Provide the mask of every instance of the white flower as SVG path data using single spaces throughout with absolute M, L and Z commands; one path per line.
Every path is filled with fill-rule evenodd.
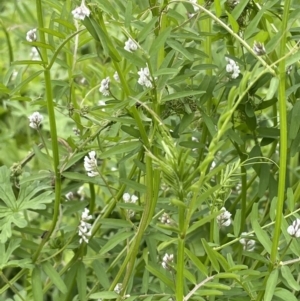
M 69 191 L 71 192 L 68 192 L 65 196 L 68 201 L 73 200 L 74 199 L 74 195 L 73 192 Z
M 75 135 L 75 136 L 79 136 L 80 134 L 80 130 L 77 128 L 73 127 L 72 130 Z
M 122 290 L 122 283 L 119 283 L 115 286 L 114 291 L 115 292 L 118 294 L 120 294 Z
M 253 51 L 254 51 L 256 55 L 261 56 L 267 53 L 266 52 L 264 45 L 262 43 L 258 42 L 255 41 L 253 47 Z
M 43 120 L 43 116 L 38 112 L 34 112 L 33 114 L 29 116 L 29 122 L 30 120 L 29 126 L 34 129 L 38 129 L 38 128 Z
M 247 251 L 253 251 L 255 247 L 255 242 L 256 244 L 255 240 L 250 239 L 246 238 L 242 238 L 238 241 L 243 245 L 243 249 Z M 242 234 L 241 232 L 241 236 L 253 236 L 253 234 L 248 234 L 247 232 L 243 232 Z
M 83 212 L 82 213 L 80 223 L 78 227 L 78 233 L 81 238 L 80 237 L 79 243 L 81 244 L 84 240 L 87 244 L 89 240 L 89 238 L 91 235 L 91 228 L 92 226 L 88 221 L 92 219 L 92 217 L 93 216 L 89 215 L 89 209 L 85 208 Z
M 82 1 L 81 5 L 73 10 L 72 12 L 74 19 L 84 20 L 84 19 L 90 15 L 90 11 L 85 5 L 85 1 L 83 0 Z
M 140 76 L 138 80 L 138 82 L 140 85 L 145 86 L 149 88 L 152 88 L 152 83 L 150 79 L 150 74 L 149 69 L 147 66 L 146 68 L 142 68 L 140 69 L 142 70 L 138 71 L 138 75 Z
M 300 236 L 300 219 L 297 219 L 293 221 L 292 225 L 290 225 L 287 229 L 288 234 L 294 237 L 299 238 Z
M 32 47 L 31 49 L 30 56 L 32 60 L 39 60 L 40 58 L 39 53 L 36 47 Z
M 99 106 L 106 106 L 106 102 L 102 100 L 99 100 L 98 103 Z M 101 111 L 105 112 L 105 108 L 102 108 Z
M 128 203 L 130 200 L 130 194 L 128 193 L 124 193 L 123 195 L 123 199 L 125 203 Z
M 231 213 L 228 211 L 227 211 L 225 207 L 222 207 L 221 209 L 222 213 L 217 216 L 217 220 L 219 227 L 223 227 L 221 226 L 228 227 L 231 223 Z
M 166 224 L 170 224 L 171 222 L 170 216 L 166 213 L 163 213 L 163 214 L 160 218 L 161 223 Z
M 35 29 L 31 29 L 33 30 L 29 30 L 26 35 L 26 40 L 29 42 L 33 42 L 37 40 L 37 36 L 36 34 L 37 30 Z
M 136 51 L 138 47 L 137 46 L 136 42 L 133 40 L 129 38 L 125 43 L 124 49 L 129 52 Z
M 135 204 L 138 199 L 138 197 L 134 195 L 130 195 L 129 193 L 124 193 L 123 195 L 123 199 L 125 203 L 131 203 Z
M 97 170 L 97 162 L 96 155 L 95 151 L 90 151 L 87 157 L 86 155 L 84 158 L 84 167 L 87 172 L 88 176 L 93 177 L 99 175 L 99 172 Z
M 84 187 L 82 184 L 82 187 L 81 185 L 77 191 L 77 193 L 80 197 L 80 201 L 83 201 L 85 197 Z
M 168 269 L 171 262 L 172 264 L 174 257 L 174 256 L 175 255 L 171 254 L 170 255 L 166 253 L 163 258 L 162 262 L 162 266 L 164 269 Z
M 101 85 L 99 89 L 99 90 L 104 96 L 108 96 L 109 94 L 110 78 L 108 77 L 106 78 L 101 81 Z
M 233 60 L 229 58 L 225 57 L 225 60 L 228 62 L 226 66 L 226 71 L 229 73 L 231 73 L 231 77 L 234 79 L 238 77 L 240 73 L 240 71 L 239 67 L 234 60 Z
M 135 204 L 138 199 L 138 197 L 134 195 L 132 195 L 131 198 L 131 203 Z
M 197 0 L 189 0 L 192 4 L 195 12 L 198 12 L 199 11 L 199 7 L 196 5 L 194 4 L 197 4 Z
M 117 71 L 116 70 L 113 76 L 113 78 L 116 80 L 114 81 L 120 82 L 120 80 L 119 75 Z

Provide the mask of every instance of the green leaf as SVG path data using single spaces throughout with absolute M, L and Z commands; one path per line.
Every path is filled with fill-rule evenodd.
M 177 51 L 182 54 L 185 58 L 191 61 L 195 60 L 194 59 L 194 56 L 188 51 L 186 49 L 182 44 L 175 40 L 171 39 L 169 39 L 168 41 L 167 39 L 167 44 L 173 49 Z
M 234 236 L 237 237 L 240 233 L 241 217 L 241 209 L 237 209 L 235 214 L 233 226 L 234 232 Z
M 41 273 L 41 269 L 39 266 L 35 266 L 32 272 L 31 282 L 32 288 L 33 297 L 34 301 L 42 301 L 43 299 L 43 294 Z
M 131 21 L 132 17 L 132 0 L 128 0 L 130 1 L 127 1 L 126 6 L 125 15 L 125 19 L 124 24 L 126 28 L 129 28 L 130 26 Z
M 268 235 L 261 227 L 258 222 L 257 217 L 257 210 L 258 212 L 257 205 L 258 205 L 257 203 L 253 205 L 253 206 L 251 214 L 251 223 L 254 233 L 255 231 L 256 236 L 259 241 L 264 247 L 266 251 L 270 254 L 271 254 L 272 243 Z
M 285 265 L 283 265 L 280 270 L 283 277 L 286 281 L 288 286 L 292 289 L 298 291 L 300 290 L 300 286 L 298 282 L 294 279 L 294 276 L 293 276 L 289 267 Z
M 228 12 L 226 12 L 228 17 L 228 20 L 234 33 L 237 33 L 239 30 L 239 26 L 235 18 Z
M 200 272 L 206 276 L 208 276 L 208 271 L 206 266 L 198 259 L 196 255 L 194 255 L 191 251 L 186 248 L 185 247 L 185 252 L 190 259 L 193 263 L 198 269 Z
M 300 300 L 294 295 L 296 294 L 292 293 L 286 289 L 282 288 L 276 288 L 274 294 L 274 295 L 282 300 L 287 301 L 285 300 L 292 301 L 296 301 Z
M 34 73 L 24 80 L 16 87 L 12 90 L 10 95 L 12 96 L 14 94 L 19 91 L 30 82 L 37 77 L 43 72 L 43 70 L 39 70 L 41 71 L 38 71 Z
M 42 267 L 47 276 L 49 277 L 54 284 L 63 294 L 67 293 L 68 290 L 65 284 L 58 273 L 49 262 L 46 262 L 42 264 Z
M 240 16 L 244 11 L 246 6 L 248 5 L 249 1 L 250 0 L 243 0 L 245 1 L 240 1 L 235 7 L 231 13 L 233 18 L 237 21 Z
M 104 159 L 109 158 L 116 155 L 123 154 L 124 154 L 131 151 L 139 149 L 141 147 L 141 143 L 137 141 L 130 141 L 132 142 L 127 142 L 120 144 L 114 146 L 109 149 L 101 154 L 100 154 L 99 158 Z
M 174 283 L 170 278 L 165 275 L 167 274 L 162 273 L 158 267 L 151 264 L 147 264 L 149 265 L 146 265 L 146 269 L 152 274 L 155 276 L 165 284 L 171 289 L 174 291 Z
M 81 301 L 85 301 L 86 299 L 87 284 L 86 273 L 86 268 L 83 262 L 79 262 L 78 268 L 77 271 L 77 275 L 76 279 L 78 291 L 79 299 Z
M 56 37 L 64 39 L 66 37 L 65 34 L 62 33 L 62 32 L 47 28 L 39 28 L 39 30 L 44 32 L 52 36 L 56 36 Z
M 158 18 L 155 16 L 156 17 L 152 17 L 149 23 L 146 23 L 144 27 L 139 33 L 137 37 L 137 41 L 140 43 L 146 39 L 147 38 L 149 38 L 149 34 L 153 29 Z
M 126 178 L 120 178 L 119 181 L 124 184 L 130 188 L 132 188 L 132 189 L 141 193 L 145 193 L 146 191 L 146 186 L 135 181 L 130 180 Z
M 203 120 L 211 136 L 214 137 L 216 134 L 216 127 L 211 118 L 203 112 L 201 112 Z
M 296 138 L 298 131 L 299 133 L 300 123 L 300 101 L 297 101 L 294 105 L 292 109 L 292 113 L 290 127 L 288 134 L 290 140 L 291 138 L 291 140 Z
M 268 278 L 266 286 L 267 290 L 266 288 L 264 296 L 264 301 L 272 301 L 273 299 L 273 297 L 277 283 L 278 277 L 278 269 L 274 269 L 276 270 L 273 270 Z
M 116 300 L 119 296 L 118 294 L 112 291 L 102 291 L 104 292 L 100 292 L 92 294 L 91 294 L 89 298 L 92 299 L 114 299 Z
M 212 266 L 215 270 L 215 271 L 219 272 L 220 270 L 219 262 L 218 261 L 215 254 L 216 253 L 208 244 L 204 238 L 202 238 L 201 241 L 205 250 L 206 254 L 208 257 L 212 265 Z
M 295 203 L 293 191 L 293 189 L 289 187 L 288 189 L 287 187 L 287 205 L 290 212 L 293 212 L 294 211 Z
M 206 92 L 204 91 L 195 91 L 191 90 L 189 91 L 178 92 L 171 94 L 167 95 L 162 98 L 162 102 L 165 102 L 171 100 L 175 100 L 181 98 L 197 95 L 203 94 Z
M 101 249 L 98 254 L 101 255 L 105 254 L 111 250 L 116 246 L 118 245 L 125 240 L 130 237 L 133 236 L 134 233 L 130 232 L 122 232 L 118 233 L 111 238 L 109 240 Z
M 171 27 L 169 27 L 167 28 L 161 32 L 160 33 L 157 38 L 153 41 L 152 45 L 149 51 L 149 55 L 152 56 L 156 53 L 157 53 L 158 49 L 162 46 L 163 46 L 165 42 L 170 35 L 171 31 Z
M 268 100 L 272 99 L 277 91 L 278 90 L 279 80 L 277 77 L 273 77 L 271 80 L 269 88 L 265 99 Z
M 104 267 L 102 263 L 101 264 L 99 260 L 94 260 L 92 264 L 93 269 L 97 277 L 99 282 L 105 290 L 109 289 L 110 285 L 110 280 L 109 280 L 107 272 Z

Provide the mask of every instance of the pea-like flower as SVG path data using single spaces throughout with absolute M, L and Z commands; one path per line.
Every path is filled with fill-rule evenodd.
M 125 44 L 124 49 L 129 52 L 131 52 L 136 51 L 138 47 L 135 41 L 130 38 L 125 42 Z
M 36 36 L 37 29 L 35 28 L 33 29 L 28 31 L 26 35 L 26 40 L 29 42 L 33 42 L 37 40 L 37 34 Z
M 240 72 L 240 68 L 239 67 L 235 61 L 229 58 L 225 57 L 226 62 L 227 60 L 226 71 L 231 74 L 231 78 L 235 79 L 239 76 Z
M 82 0 L 82 1 L 81 5 L 73 10 L 72 12 L 74 19 L 84 20 L 86 18 L 84 17 L 89 17 L 90 13 L 90 11 L 87 6 L 86 8 L 85 1 L 86 0 Z
M 88 176 L 90 177 L 94 177 L 98 175 L 99 175 L 99 173 L 97 169 L 97 165 L 96 152 L 94 151 L 92 151 L 88 153 L 88 156 L 85 156 L 84 159 L 84 167 L 87 172 Z
M 174 259 L 174 255 L 172 254 L 168 254 L 166 253 L 163 258 L 162 262 L 162 266 L 164 269 L 168 269 L 170 268 L 170 264 L 172 263 Z
M 292 225 L 290 225 L 287 229 L 288 234 L 292 236 L 292 237 L 299 238 L 300 236 L 300 219 L 297 219 L 293 221 Z
M 81 244 L 84 240 L 87 244 L 89 240 L 89 238 L 91 235 L 91 228 L 92 226 L 88 221 L 92 219 L 92 215 L 89 215 L 89 209 L 85 208 L 83 212 L 82 212 L 80 224 L 78 227 L 78 233 L 81 238 L 80 237 L 79 243 Z
M 114 291 L 115 292 L 118 294 L 120 294 L 122 290 L 122 283 L 119 283 L 115 286 Z
M 167 213 L 163 213 L 163 214 L 160 218 L 161 223 L 168 225 L 171 223 L 171 219 L 170 217 Z
M 256 244 L 255 240 L 254 240 L 247 238 L 242 238 L 238 241 L 243 245 L 243 249 L 246 251 L 253 251 L 255 247 L 255 242 Z M 247 232 L 243 232 L 242 234 L 241 232 L 241 236 L 253 236 L 253 234 L 248 234 Z
M 107 77 L 101 81 L 101 87 L 100 85 L 99 91 L 105 96 L 109 96 L 110 92 L 109 91 L 110 83 L 110 79 L 111 78 Z
M 34 112 L 33 114 L 29 116 L 29 122 L 30 120 L 29 126 L 34 129 L 38 129 L 40 125 L 43 120 L 44 117 L 38 112 Z
M 151 79 L 150 76 L 149 68 L 147 67 L 145 68 L 141 68 L 139 72 L 138 70 L 138 75 L 140 76 L 138 80 L 138 83 L 143 86 L 146 86 L 148 88 L 152 88 L 152 83 L 150 79 Z
M 261 56 L 267 53 L 266 52 L 264 45 L 262 43 L 258 42 L 255 41 L 253 47 L 253 51 L 254 51 L 256 55 Z
M 217 220 L 219 227 L 223 227 L 221 226 L 228 227 L 231 223 L 231 213 L 228 211 L 227 211 L 225 207 L 222 207 L 221 210 L 222 212 L 217 216 Z

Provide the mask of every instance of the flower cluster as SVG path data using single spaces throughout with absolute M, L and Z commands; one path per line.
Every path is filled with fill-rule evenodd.
M 231 223 L 231 213 L 228 211 L 227 211 L 225 207 L 222 207 L 221 209 L 222 213 L 217 216 L 217 220 L 219 227 L 223 227 L 221 226 L 228 227 Z
M 288 234 L 292 236 L 292 237 L 299 238 L 300 236 L 300 219 L 295 219 L 297 220 L 293 221 L 292 225 L 290 225 L 287 229 Z
M 80 200 L 81 201 L 83 201 L 85 197 L 84 186 L 83 185 L 79 187 L 77 191 L 78 196 L 79 194 Z
M 72 191 L 71 191 L 66 194 L 65 195 L 67 201 L 70 201 L 74 199 L 74 195 Z
M 147 67 L 145 68 L 141 68 L 138 72 L 139 77 L 138 82 L 140 85 L 145 86 L 148 88 L 152 88 L 152 83 L 150 79 L 150 75 L 149 68 Z
M 98 105 L 103 107 L 106 106 L 106 102 L 102 100 L 99 100 L 98 103 Z M 105 112 L 105 108 L 102 108 L 101 111 Z
M 133 40 L 129 38 L 125 43 L 124 49 L 129 52 L 131 52 L 136 51 L 138 47 L 137 46 L 136 42 Z
M 74 19 L 84 20 L 86 18 L 84 17 L 89 17 L 90 13 L 90 11 L 85 5 L 85 1 L 83 0 L 82 1 L 81 5 L 73 10 L 72 12 Z
M 246 251 L 253 251 L 255 247 L 255 242 L 256 244 L 255 240 L 250 239 L 246 238 L 242 238 L 238 241 L 243 245 L 243 249 Z M 241 236 L 253 236 L 253 234 L 248 234 L 247 232 L 243 232 L 242 234 L 241 232 Z
M 99 90 L 104 96 L 108 96 L 110 94 L 109 90 L 110 84 L 110 79 L 111 78 L 107 77 L 101 81 L 101 85 L 99 89 Z
M 33 30 L 29 30 L 26 35 L 26 40 L 29 42 L 33 42 L 37 40 L 37 34 L 36 36 L 37 29 L 31 29 Z
M 170 255 L 166 253 L 163 258 L 162 263 L 162 267 L 165 269 L 169 269 L 170 264 L 173 262 L 174 256 L 175 255 L 171 254 Z
M 229 58 L 225 57 L 226 62 L 227 60 L 226 71 L 229 73 L 231 73 L 231 78 L 235 79 L 239 76 L 240 72 L 239 66 L 237 65 L 235 61 Z
M 138 197 L 134 195 L 130 195 L 129 193 L 124 193 L 123 195 L 123 199 L 125 203 L 131 203 L 135 204 L 138 199 Z
M 130 195 L 129 193 L 124 193 L 123 195 L 123 199 L 125 203 L 129 203 L 134 204 L 137 202 L 138 198 L 138 197 L 134 195 Z M 134 217 L 135 213 L 135 211 L 130 209 L 129 208 L 128 213 L 129 218 L 130 218 Z
M 261 56 L 265 54 L 266 54 L 266 52 L 265 48 L 263 44 L 259 42 L 254 42 L 253 48 L 253 52 L 254 51 L 256 55 Z
M 115 293 L 120 294 L 122 290 L 122 283 L 119 283 L 115 286 L 114 291 Z
M 30 120 L 29 126 L 34 129 L 38 129 L 40 125 L 43 120 L 43 115 L 42 115 L 38 112 L 34 112 L 33 114 L 29 116 L 29 122 Z
M 87 172 L 88 176 L 90 177 L 94 177 L 98 175 L 99 175 L 99 173 L 97 169 L 97 165 L 96 152 L 94 151 L 92 151 L 88 153 L 88 156 L 85 156 L 84 159 L 84 167 Z
M 92 219 L 92 217 L 93 216 L 89 215 L 89 209 L 85 208 L 83 212 L 82 212 L 80 224 L 78 227 L 78 233 L 81 238 L 80 237 L 79 243 L 81 244 L 84 240 L 87 244 L 89 240 L 89 238 L 91 235 L 91 228 L 92 226 L 88 221 Z
M 161 223 L 166 224 L 170 224 L 171 222 L 170 216 L 166 213 L 163 213 L 163 214 L 160 218 Z
M 197 0 L 189 0 L 192 4 L 195 12 L 198 12 L 199 11 L 199 7 L 195 4 L 197 4 Z

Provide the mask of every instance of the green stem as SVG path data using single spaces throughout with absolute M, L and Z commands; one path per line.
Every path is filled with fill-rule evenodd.
M 59 210 L 61 194 L 61 176 L 59 170 L 59 155 L 57 133 L 55 114 L 52 90 L 50 70 L 45 67 L 44 71 L 45 87 L 46 94 L 47 108 L 49 118 L 51 141 L 52 146 L 53 162 L 53 166 L 55 177 L 55 196 L 53 216 L 51 226 L 49 230 L 45 239 L 43 239 L 33 257 L 33 263 L 37 260 L 40 253 L 42 249 L 45 244 L 50 238 L 56 226 L 56 224 L 59 214 Z M 36 5 L 38 20 L 38 25 L 40 29 L 44 27 L 43 21 L 42 0 L 36 0 Z M 47 50 L 42 47 L 41 52 L 44 62 L 47 63 L 48 61 L 47 54 Z M 41 42 L 45 43 L 46 41 L 44 32 L 40 30 L 40 36 Z
M 280 140 L 280 159 L 278 191 L 278 197 L 276 209 L 277 214 L 276 217 L 274 234 L 272 242 L 272 248 L 271 252 L 270 259 L 273 264 L 275 263 L 277 257 L 279 238 L 281 233 L 282 213 L 284 202 L 285 189 L 286 173 L 287 151 L 287 119 L 285 87 L 286 83 L 285 74 L 286 74 L 285 65 L 285 59 L 279 61 L 279 87 L 278 94 L 279 106 Z M 288 18 L 289 20 L 289 12 L 291 0 L 284 1 L 284 9 L 282 21 L 282 31 L 283 31 L 280 43 L 279 57 L 284 57 L 285 53 L 286 45 L 287 31 L 286 33 Z

